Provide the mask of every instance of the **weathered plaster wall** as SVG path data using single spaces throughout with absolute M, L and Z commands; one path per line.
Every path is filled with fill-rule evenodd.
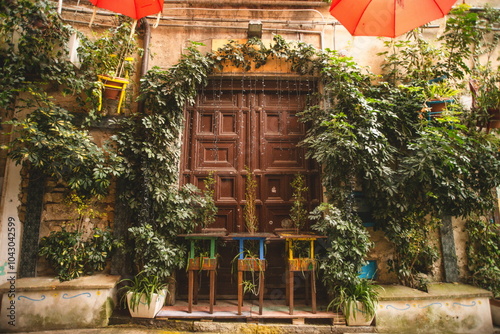
M 276 6 L 260 6 L 257 2 L 239 2 L 235 5 L 231 5 L 227 2 L 213 3 L 210 8 L 202 8 L 202 2 L 168 2 L 165 5 L 162 19 L 158 28 L 152 30 L 150 49 L 153 56 L 149 63 L 149 68 L 156 66 L 166 69 L 177 63 L 183 51 L 191 41 L 200 42 L 206 45 L 199 48 L 203 52 L 210 52 L 216 45 L 215 40 L 245 39 L 249 20 L 261 20 L 263 24 L 263 39 L 271 40 L 274 34 L 280 34 L 287 40 L 297 40 L 312 44 L 317 48 L 327 48 L 339 50 L 345 54 L 351 56 L 363 66 L 369 66 L 373 72 L 379 73 L 382 58 L 374 56 L 380 52 L 384 42 L 391 39 L 368 37 L 352 37 L 341 25 L 335 25 L 336 20 L 328 12 L 328 4 L 319 5 L 315 2 L 310 8 L 286 7 L 283 2 L 276 2 Z M 65 9 L 62 16 L 77 29 L 88 35 L 101 32 L 108 27 L 116 25 L 118 21 L 116 15 L 99 11 L 92 27 L 88 27 L 91 14 L 91 7 L 76 1 L 64 1 Z M 73 217 L 70 210 L 62 203 L 64 189 L 56 182 L 50 181 L 48 193 L 44 196 L 45 204 L 41 229 L 41 237 L 58 228 Z M 391 243 L 384 237 L 383 232 L 368 228 L 376 246 L 369 257 L 378 261 L 378 274 L 380 279 L 387 282 L 395 282 L 394 274 L 388 272 L 386 263 L 392 256 L 393 249 Z M 461 278 L 465 276 L 466 271 L 465 254 L 465 237 L 463 231 L 463 222 L 454 219 L 454 231 Z M 104 214 L 100 219 L 92 220 L 92 226 L 112 226 L 114 212 L 113 207 L 113 193 L 99 204 Z M 465 1 L 475 7 L 487 3 L 500 8 L 500 0 L 482 1 Z M 101 143 L 109 134 L 97 129 L 93 132 L 96 142 Z M 441 28 L 430 28 L 425 30 L 425 36 L 432 38 L 439 34 Z M 62 101 L 65 106 L 71 106 L 73 101 L 68 97 L 58 96 L 58 100 Z M 435 279 L 442 277 L 440 262 L 435 269 Z M 136 108 L 132 101 L 125 109 L 126 114 Z M 46 272 L 46 268 L 42 265 L 39 270 L 40 274 Z M 443 20 L 437 20 L 433 25 L 442 24 Z M 24 213 L 22 206 L 20 212 L 21 221 Z M 154 18 L 149 18 L 150 25 L 154 23 Z M 23 194 L 20 199 L 24 203 L 26 199 Z M 439 240 L 437 233 L 432 240 Z

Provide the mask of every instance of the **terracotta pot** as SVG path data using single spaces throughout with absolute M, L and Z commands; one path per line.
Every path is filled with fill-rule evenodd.
M 431 118 L 437 118 L 441 117 L 441 113 L 445 110 L 448 104 L 453 102 L 455 100 L 449 99 L 445 100 L 434 100 L 426 101 L 426 105 L 430 108 L 430 110 L 427 115 Z
M 98 78 L 104 85 L 103 93 L 103 97 L 107 99 L 117 100 L 120 98 L 120 94 L 129 82 L 129 80 L 124 78 L 107 76 L 103 75 L 99 75 Z
M 120 96 L 122 90 L 120 89 L 105 87 L 104 89 L 103 96 L 105 99 L 118 100 Z

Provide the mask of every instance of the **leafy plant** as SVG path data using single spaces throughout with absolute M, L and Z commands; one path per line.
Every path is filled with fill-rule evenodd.
M 48 84 L 57 86 L 62 85 L 67 93 L 81 91 L 85 85 L 85 80 L 77 76 L 74 66 L 68 59 L 67 43 L 74 30 L 60 19 L 51 2 L 43 0 L 39 1 L 19 0 L 15 1 L 1 0 L 0 5 L 2 9 L 0 32 L 0 41 L 5 47 L 0 48 L 0 85 L 2 89 L 0 93 L 0 108 L 8 109 L 21 92 L 39 91 Z
M 471 279 L 471 283 L 478 286 L 491 291 L 496 298 L 500 298 L 500 225 L 492 220 L 488 220 L 483 218 L 472 218 L 466 221 L 466 228 L 469 238 L 467 245 L 467 252 L 468 268 L 472 274 Z
M 140 272 L 131 279 L 124 279 L 119 282 L 122 283 L 126 283 L 130 284 L 120 288 L 127 292 L 131 294 L 129 306 L 134 312 L 137 309 L 143 298 L 148 306 L 151 304 L 152 300 L 154 294 L 159 294 L 163 295 L 170 292 L 167 290 L 168 284 L 166 283 L 156 275 L 149 275 L 144 272 Z M 126 294 L 122 296 L 125 298 Z
M 217 206 L 215 204 L 215 184 L 216 184 L 213 171 L 211 171 L 206 179 L 204 179 L 204 187 L 203 194 L 205 198 L 205 204 L 202 213 L 203 217 L 201 219 L 204 228 L 211 225 L 211 224 L 215 223 L 218 210 Z
M 358 279 L 357 281 L 344 285 L 337 285 L 334 289 L 334 297 L 327 307 L 330 308 L 341 309 L 347 319 L 352 315 L 355 320 L 358 308 L 358 302 L 363 306 L 361 310 L 366 320 L 368 320 L 374 317 L 376 311 L 376 307 L 378 303 L 378 297 L 379 293 L 376 287 L 368 279 Z
M 319 263 L 319 267 L 322 272 L 322 280 L 328 290 L 331 294 L 335 293 L 336 286 L 347 286 L 357 283 L 358 277 L 362 266 L 366 263 L 365 259 L 369 250 L 373 245 L 365 228 L 363 227 L 359 217 L 351 212 L 343 212 L 332 204 L 322 203 L 311 212 L 310 219 L 316 222 L 312 227 L 312 229 L 327 237 L 325 250 L 320 256 Z
M 426 91 L 427 91 L 427 95 L 429 100 L 444 100 L 449 99 L 453 97 L 459 93 L 460 91 L 451 87 L 449 83 L 446 81 L 440 81 L 442 82 L 434 83 L 428 85 Z
M 78 50 L 80 59 L 80 65 L 82 69 L 94 73 L 94 80 L 97 74 L 107 75 L 114 77 L 120 77 L 123 73 L 128 72 L 131 76 L 134 71 L 134 59 L 131 55 L 142 55 L 143 50 L 138 47 L 133 34 L 131 38 L 131 21 L 128 17 L 123 17 L 119 25 L 106 31 L 101 35 L 95 36 L 94 40 L 82 36 L 81 45 Z
M 308 212 L 306 208 L 306 197 L 308 189 L 305 183 L 305 177 L 299 173 L 295 175 L 295 176 L 291 184 L 293 190 L 292 195 L 292 206 L 290 210 L 290 217 L 293 224 L 297 230 L 301 229 L 307 220 Z
M 122 244 L 113 238 L 109 230 L 103 230 L 95 228 L 92 235 L 85 239 L 80 231 L 69 231 L 63 226 L 61 231 L 52 231 L 49 236 L 43 237 L 40 241 L 39 255 L 45 257 L 49 263 L 55 270 L 59 279 L 63 281 L 74 279 L 83 275 L 90 275 L 97 271 L 103 270 L 107 260 L 115 249 Z
M 88 199 L 103 196 L 108 192 L 112 177 L 119 175 L 121 171 L 118 163 L 122 161 L 112 150 L 105 147 L 100 147 L 95 144 L 89 132 L 77 126 L 74 116 L 68 111 L 56 105 L 43 94 L 34 94 L 36 105 L 29 104 L 24 107 L 35 107 L 35 109 L 22 120 L 14 120 L 6 122 L 13 125 L 17 135 L 14 140 L 10 142 L 6 148 L 10 149 L 7 155 L 18 164 L 25 164 L 57 180 L 61 179 L 66 182 L 70 190 L 74 192 L 81 198 Z
M 256 200 L 257 182 L 253 174 L 247 166 L 246 171 L 247 171 L 245 183 L 245 198 L 246 200 L 244 208 L 244 216 L 245 224 L 249 233 L 254 233 L 257 231 L 258 223 L 258 219 L 256 211 Z
M 423 274 L 432 274 L 432 266 L 439 257 L 438 247 L 429 243 L 432 238 L 432 234 L 439 226 L 440 220 L 434 218 L 428 219 L 422 214 L 414 214 L 413 216 L 407 217 L 399 224 L 388 226 L 386 230 L 388 238 L 394 243 L 396 251 L 394 259 L 389 261 L 390 270 L 395 272 L 400 283 L 404 285 L 426 291 L 426 286 L 429 282 L 423 279 Z
M 242 282 L 243 288 L 243 293 L 251 293 L 256 296 L 260 294 L 260 289 L 262 288 L 260 280 L 257 279 L 255 272 L 259 272 L 260 274 L 264 275 L 264 270 L 265 260 L 261 260 L 256 250 L 258 243 L 250 241 L 246 243 L 248 247 L 243 250 L 243 252 L 239 253 L 235 256 L 231 262 L 232 264 L 232 274 L 236 273 L 236 268 L 240 266 L 240 265 L 247 269 L 243 271 L 243 276 L 246 272 L 250 272 L 251 279 L 247 279 L 244 276 Z M 241 255 L 243 255 L 243 259 L 239 259 Z

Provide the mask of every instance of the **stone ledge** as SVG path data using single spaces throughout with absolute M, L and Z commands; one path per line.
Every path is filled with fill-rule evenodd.
M 382 301 L 396 301 L 412 299 L 413 300 L 431 300 L 447 298 L 492 298 L 492 293 L 486 290 L 465 284 L 455 283 L 432 283 L 428 285 L 428 292 L 426 292 L 411 288 L 399 285 L 379 285 L 383 288 L 380 289 L 379 300 Z
M 87 276 L 61 283 L 57 278 L 49 277 L 21 278 L 17 279 L 13 277 L 0 287 L 1 295 L 1 309 L 0 332 L 27 332 L 32 331 L 104 327 L 108 325 L 110 317 L 117 302 L 117 290 L 116 285 L 120 278 L 119 276 L 105 275 L 99 275 Z
M 52 290 L 70 290 L 93 289 L 112 289 L 117 284 L 120 279 L 120 276 L 99 274 L 99 275 L 86 276 L 80 277 L 70 281 L 60 282 L 59 279 L 52 277 L 41 277 L 19 278 L 15 278 L 15 288 L 16 292 L 29 291 Z M 11 282 L 6 282 L 0 286 L 0 293 L 4 293 L 9 291 L 11 287 Z

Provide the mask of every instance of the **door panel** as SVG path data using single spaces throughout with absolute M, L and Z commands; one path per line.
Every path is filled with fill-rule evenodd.
M 298 120 L 296 114 L 305 108 L 307 96 L 315 89 L 312 81 L 278 81 L 260 79 L 239 81 L 240 80 L 217 80 L 201 91 L 194 106 L 187 108 L 181 169 L 183 183 L 192 183 L 203 189 L 203 181 L 213 170 L 216 183 L 215 190 L 216 203 L 218 210 L 216 221 L 211 227 L 226 228 L 228 232 L 246 232 L 243 215 L 245 200 L 245 186 L 246 166 L 254 173 L 258 184 L 257 191 L 257 210 L 260 232 L 273 232 L 276 228 L 280 228 L 283 220 L 289 219 L 289 212 L 292 202 L 292 190 L 290 185 L 296 172 L 306 176 L 306 181 L 309 188 L 308 199 L 309 211 L 318 203 L 320 194 L 319 174 L 317 166 L 305 158 L 305 149 L 297 145 L 305 136 L 306 126 Z M 285 286 L 282 280 L 285 268 L 284 253 L 284 243 L 273 243 L 267 246 L 274 250 L 267 255 L 269 265 L 266 275 L 266 287 L 273 287 L 268 293 L 284 295 L 284 291 L 277 291 Z M 218 273 L 218 296 L 234 296 L 236 292 L 236 284 L 231 277 L 231 261 L 237 253 L 236 244 L 230 242 L 219 248 L 221 267 Z
M 224 207 L 225 213 L 220 213 L 220 225 L 231 226 L 230 232 L 244 232 L 243 209 L 245 202 L 245 168 L 249 167 L 257 177 L 259 190 L 257 198 L 258 210 L 263 231 L 270 231 L 269 221 L 273 221 L 272 228 L 281 227 L 281 222 L 287 214 L 276 214 L 277 211 L 286 212 L 291 206 L 291 183 L 294 174 L 299 172 L 306 175 L 311 190 L 308 196 L 311 203 L 317 202 L 319 197 L 319 178 L 315 177 L 318 173 L 317 167 L 305 158 L 305 148 L 298 145 L 305 135 L 306 129 L 304 124 L 298 121 L 296 114 L 304 109 L 306 97 L 313 89 L 311 83 L 260 81 L 244 83 L 239 88 L 231 81 L 218 82 L 202 91 L 198 97 L 195 105 L 188 110 L 183 155 L 183 183 L 199 183 L 194 180 L 214 171 L 217 178 L 216 203 L 218 207 Z M 234 220 L 231 224 L 227 222 L 229 210 Z

